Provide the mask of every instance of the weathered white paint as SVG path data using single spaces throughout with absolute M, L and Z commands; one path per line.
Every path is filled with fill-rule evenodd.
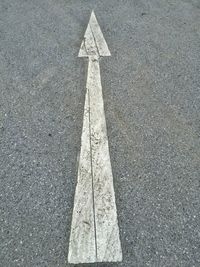
M 119 233 L 115 200 L 115 197 L 113 185 L 113 179 L 110 159 L 106 126 L 102 93 L 102 90 L 100 74 L 99 61 L 94 58 L 90 57 L 89 61 L 87 87 L 89 90 L 90 117 L 91 139 L 92 165 L 94 192 L 94 206 L 96 229 L 97 257 L 98 262 L 106 261 L 107 262 L 111 261 L 114 262 L 122 260 L 121 246 L 119 237 Z
M 99 62 L 100 56 L 110 56 L 110 53 L 93 11 L 79 52 L 79 57 L 88 57 L 89 59 L 87 82 L 82 135 L 81 142 L 81 149 L 78 173 L 78 179 L 76 188 L 73 213 L 69 248 L 68 261 L 71 263 L 110 262 L 122 261 L 122 254 L 117 217 L 112 171 L 109 152 L 106 124 L 103 101 Z
M 83 57 L 96 56 L 98 55 L 103 57 L 104 56 L 111 56 L 111 55 L 106 42 L 103 35 L 96 18 L 96 17 L 93 10 L 85 33 L 83 41 L 82 42 L 78 57 Z
M 90 139 L 89 124 L 89 106 L 88 91 L 87 89 L 85 100 L 84 116 L 82 133 L 81 142 L 81 147 L 79 163 L 77 183 L 74 201 L 74 205 L 70 237 L 68 257 L 68 261 L 72 263 L 95 262 L 96 258 L 96 251 L 94 223 L 93 199 L 91 159 Z

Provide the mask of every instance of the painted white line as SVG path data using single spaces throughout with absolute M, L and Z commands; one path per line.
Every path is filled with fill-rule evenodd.
M 93 11 L 79 52 L 79 57 L 88 57 L 89 59 L 85 104 L 81 145 L 81 149 L 77 183 L 74 202 L 74 206 L 70 238 L 68 259 L 69 263 L 111 262 L 122 261 L 122 254 L 117 217 L 112 171 L 109 152 L 106 124 L 103 101 L 99 62 L 100 56 L 111 56 Z

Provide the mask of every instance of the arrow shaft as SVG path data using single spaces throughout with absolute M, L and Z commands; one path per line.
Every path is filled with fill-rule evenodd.
M 83 127 L 81 143 L 81 149 L 78 173 L 78 181 L 76 189 L 71 231 L 69 253 L 69 262 L 74 263 L 86 262 L 121 261 L 122 256 L 118 225 L 112 172 L 109 151 L 103 100 L 101 82 L 99 61 L 98 57 L 93 56 L 89 57 L 87 83 L 86 84 L 86 92 L 84 114 Z

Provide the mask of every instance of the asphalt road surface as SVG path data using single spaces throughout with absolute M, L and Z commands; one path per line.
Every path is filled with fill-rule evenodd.
M 77 160 L 80 150 L 85 95 L 86 89 L 87 59 L 78 58 L 78 52 L 92 10 L 94 10 L 111 53 L 111 57 L 101 59 L 100 66 L 109 144 L 123 256 L 122 263 L 107 263 L 81 264 L 76 266 L 121 267 L 200 267 L 200 261 L 200 19 L 200 0 L 72 0 L 0 0 L 0 267 L 44 267 L 71 266 L 67 260 L 72 213 L 77 174 Z

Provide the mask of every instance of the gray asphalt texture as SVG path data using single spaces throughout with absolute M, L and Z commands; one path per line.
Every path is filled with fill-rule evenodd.
M 77 57 L 80 46 L 92 9 L 94 10 L 113 57 L 101 59 L 101 73 L 111 158 L 113 170 L 121 240 L 124 258 L 122 263 L 85 264 L 76 266 L 123 267 L 200 267 L 200 4 L 199 0 L 86 0 L 55 0 L 0 0 L 0 267 L 41 267 L 74 266 L 67 263 L 68 246 L 77 170 L 77 159 L 80 149 L 80 145 L 87 70 L 87 60 Z

